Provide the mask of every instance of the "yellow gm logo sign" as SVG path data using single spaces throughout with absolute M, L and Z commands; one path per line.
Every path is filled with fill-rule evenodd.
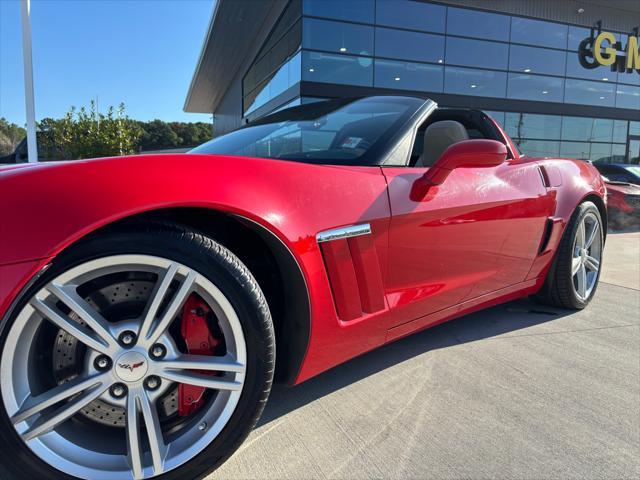
M 640 73 L 640 60 L 639 37 L 636 35 L 628 35 L 626 47 L 622 48 L 621 42 L 617 42 L 614 34 L 610 32 L 600 32 L 594 39 L 592 30 L 592 36 L 583 40 L 580 44 L 579 49 L 579 61 L 584 68 L 591 69 L 601 66 L 611 66 L 612 71 L 632 73 L 635 71 Z

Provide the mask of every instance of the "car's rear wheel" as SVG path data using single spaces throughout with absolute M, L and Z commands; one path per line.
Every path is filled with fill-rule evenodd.
M 214 241 L 197 233 L 169 225 L 153 226 L 144 231 L 95 237 L 65 252 L 25 295 L 2 326 L 0 368 L 2 407 L 0 414 L 0 451 L 12 460 L 4 466 L 11 478 L 81 478 L 85 479 L 196 478 L 215 468 L 239 446 L 260 416 L 272 382 L 275 353 L 273 329 L 266 301 L 253 277 L 236 257 Z
M 600 275 L 604 242 L 604 230 L 601 215 L 596 205 L 589 201 L 581 203 L 573 214 L 567 226 L 553 263 L 547 275 L 546 281 L 538 298 L 546 303 L 564 308 L 575 309 L 582 309 L 590 302 L 596 291 Z

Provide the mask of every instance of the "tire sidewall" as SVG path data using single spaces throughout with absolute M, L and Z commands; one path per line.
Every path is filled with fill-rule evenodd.
M 263 295 L 250 273 L 232 253 L 210 239 L 194 232 L 176 227 L 162 225 L 148 230 L 99 236 L 81 242 L 61 254 L 53 261 L 51 266 L 18 300 L 7 319 L 0 327 L 0 353 L 4 348 L 6 338 L 16 316 L 32 296 L 48 282 L 65 271 L 88 261 L 112 255 L 129 254 L 143 254 L 161 257 L 178 262 L 196 271 L 210 280 L 224 295 L 232 305 L 241 323 L 247 349 L 247 366 L 243 390 L 237 405 L 227 424 L 213 441 L 201 452 L 185 464 L 156 478 L 165 479 L 197 478 L 211 471 L 225 461 L 245 439 L 261 415 L 273 378 L 275 355 L 275 340 L 271 318 Z M 3 459 L 2 464 L 9 472 L 0 471 L 2 478 L 74 478 L 57 471 L 41 460 L 25 445 L 9 421 L 3 403 L 0 399 L 0 449 L 4 458 L 6 453 L 8 462 Z
M 585 201 L 579 206 L 575 213 L 570 226 L 569 237 L 570 245 L 568 250 L 569 254 L 558 260 L 562 263 L 563 270 L 568 271 L 568 281 L 570 285 L 570 293 L 571 301 L 576 309 L 583 309 L 589 304 L 594 297 L 598 286 L 604 258 L 603 251 L 601 253 L 600 264 L 597 274 L 595 284 L 588 298 L 585 301 L 578 297 L 573 284 L 573 276 L 571 272 L 573 253 L 573 247 L 579 226 L 587 214 L 591 213 L 595 215 L 599 223 L 598 235 L 600 236 L 601 247 L 604 251 L 604 230 L 601 216 L 599 211 L 595 204 L 589 201 Z

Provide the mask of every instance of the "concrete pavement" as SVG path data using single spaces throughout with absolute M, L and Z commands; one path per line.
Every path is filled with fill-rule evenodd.
M 235 479 L 506 478 L 638 478 L 640 474 L 640 233 L 609 235 L 601 284 L 592 305 L 578 313 L 540 306 L 527 300 L 517 301 L 453 321 L 412 336 L 351 361 L 295 388 L 275 387 L 260 424 L 237 453 L 208 480 Z

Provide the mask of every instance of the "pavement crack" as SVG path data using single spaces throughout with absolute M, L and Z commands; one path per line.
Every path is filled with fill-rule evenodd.
M 599 279 L 599 284 L 604 284 L 610 286 L 627 289 L 627 290 L 631 290 L 636 292 L 640 292 L 640 289 L 637 288 L 619 284 L 607 282 L 600 280 Z
M 553 335 L 573 333 L 577 333 L 602 330 L 610 329 L 631 327 L 636 326 L 640 326 L 640 323 L 630 323 L 632 324 L 617 325 L 602 327 L 596 327 L 584 329 L 579 329 L 562 331 L 550 332 L 531 333 L 527 334 L 505 335 L 498 337 L 488 338 L 485 340 L 497 340 L 520 337 Z

